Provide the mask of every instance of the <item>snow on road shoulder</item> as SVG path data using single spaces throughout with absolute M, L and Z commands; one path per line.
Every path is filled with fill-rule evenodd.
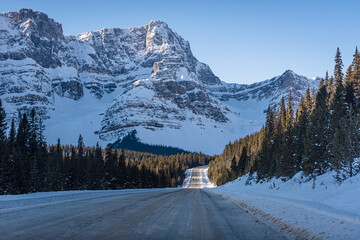
M 209 167 L 207 166 L 203 168 L 202 168 L 200 172 L 202 184 L 202 188 L 212 188 L 217 187 L 212 183 L 211 183 L 210 179 L 208 177 L 208 171 Z
M 331 173 L 328 173 L 318 177 L 315 182 L 303 179 L 300 172 L 289 181 L 283 182 L 279 179 L 272 179 L 271 181 L 263 183 L 257 183 L 253 180 L 248 182 L 248 176 L 245 176 L 223 186 L 218 187 L 212 190 L 213 191 L 235 201 L 241 206 L 247 209 L 254 215 L 276 224 L 279 227 L 304 238 L 339 239 L 360 239 L 360 175 L 354 177 L 345 181 L 340 185 L 336 183 Z
M 193 170 L 193 168 L 189 169 L 188 168 L 185 172 L 185 178 L 183 183 L 182 188 L 189 188 L 192 176 Z

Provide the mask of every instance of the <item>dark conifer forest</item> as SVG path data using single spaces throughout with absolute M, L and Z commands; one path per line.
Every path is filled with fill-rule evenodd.
M 195 166 L 207 164 L 212 158 L 200 153 L 184 153 L 172 155 L 159 155 L 150 153 L 116 149 L 110 144 L 103 150 L 99 145 L 92 147 L 85 146 L 83 136 L 79 136 L 77 146 L 67 145 L 62 145 L 59 138 L 57 145 L 47 145 L 43 134 L 44 130 L 44 125 L 33 109 L 29 115 L 23 114 L 16 128 L 14 119 L 11 123 L 9 131 L 5 120 L 6 114 L 0 102 L 0 194 L 18 194 L 43 191 L 119 189 L 132 188 L 145 188 L 176 187 L 182 184 L 185 170 Z
M 304 175 L 315 180 L 317 176 L 329 171 L 334 171 L 336 178 L 340 182 L 359 173 L 360 169 L 358 158 L 360 157 L 360 55 L 356 47 L 352 63 L 347 69 L 345 76 L 343 74 L 343 64 L 339 47 L 336 52 L 334 72 L 331 77 L 327 72 L 318 89 L 308 89 L 305 96 L 302 96 L 300 103 L 297 107 L 293 106 L 291 95 L 287 101 L 282 98 L 279 108 L 269 106 L 267 110 L 266 122 L 260 131 L 247 136 L 227 145 L 222 154 L 210 162 L 208 174 L 212 182 L 218 185 L 224 184 L 248 173 L 250 178 L 255 178 L 259 181 L 265 181 L 274 177 L 283 179 L 285 181 L 293 177 L 296 173 L 303 171 Z
M 143 143 L 140 140 L 136 135 L 137 134 L 136 130 L 134 130 L 131 132 L 126 136 L 120 140 L 116 141 L 113 145 L 113 147 L 122 149 L 126 149 L 135 151 L 146 152 L 157 154 L 164 154 L 169 155 L 185 153 L 189 153 L 189 152 L 179 148 L 167 146 L 159 145 L 155 145 Z

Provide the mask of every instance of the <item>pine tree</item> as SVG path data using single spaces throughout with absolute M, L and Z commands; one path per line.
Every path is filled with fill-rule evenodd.
M 315 99 L 315 105 L 313 110 L 310 116 L 309 123 L 306 130 L 306 135 L 304 143 L 304 151 L 303 164 L 302 169 L 306 174 L 310 174 L 315 176 L 320 175 L 324 173 L 328 167 L 328 152 L 329 120 L 327 106 L 326 101 L 327 93 L 324 85 L 319 89 Z
M 76 180 L 77 186 L 76 184 L 76 189 L 86 189 L 86 177 L 85 179 L 86 173 L 86 168 L 87 170 L 84 148 L 84 143 L 82 135 L 80 133 L 78 140 L 77 150 L 76 161 Z
M 97 143 L 95 151 L 95 166 L 94 164 L 95 170 L 95 178 L 94 183 L 97 189 L 103 189 L 104 185 L 103 187 L 104 167 L 104 162 L 102 154 L 102 149 L 99 145 L 98 143 Z
M 3 171 L 4 179 L 4 193 L 11 194 L 19 193 L 18 192 L 18 185 L 19 187 L 17 175 L 20 171 L 17 167 L 15 161 L 15 139 L 16 133 L 14 119 L 12 119 L 7 145 L 8 152 L 6 157 L 4 160 L 4 167 Z
M 286 146 L 285 134 L 287 127 L 287 111 L 285 106 L 284 97 L 282 97 L 280 107 L 280 112 L 277 121 L 276 133 L 274 137 L 274 153 L 272 156 L 273 159 L 270 161 L 275 162 L 275 172 L 271 173 L 270 177 L 276 176 L 278 177 L 282 175 L 282 164 L 286 161 L 285 156 L 283 151 L 285 144 Z
M 124 188 L 125 184 L 125 176 L 127 173 L 126 174 L 126 169 L 125 154 L 123 149 L 121 149 L 119 158 L 118 163 L 118 167 L 117 174 L 118 184 L 120 188 Z
M 283 130 L 283 137 L 282 144 L 279 150 L 281 153 L 279 154 L 280 158 L 278 162 L 277 177 L 282 177 L 285 179 L 292 177 L 296 172 L 296 165 L 294 157 L 294 147 L 295 149 L 294 143 L 295 139 L 294 138 L 294 131 L 293 127 L 294 121 L 294 117 L 292 107 L 292 101 L 291 90 L 290 92 L 288 102 L 288 106 L 286 116 L 286 120 L 285 127 Z
M 6 137 L 7 126 L 6 119 L 6 114 L 4 108 L 2 106 L 2 102 L 0 98 L 0 144 L 3 145 L 5 144 L 7 138 Z
M 329 106 L 332 100 L 332 98 L 335 92 L 334 89 L 335 91 L 334 84 L 335 86 L 334 82 L 334 78 L 331 76 L 327 82 L 327 88 L 326 86 L 327 94 L 327 103 Z
M 305 106 L 308 112 L 308 114 L 312 114 L 311 113 L 313 109 L 313 106 L 314 104 L 310 94 L 310 90 L 308 87 L 307 89 L 304 101 Z
M 66 162 L 65 160 L 66 166 L 66 170 L 67 174 L 66 179 L 66 186 L 67 190 L 76 190 L 78 185 L 76 181 L 77 181 L 77 169 L 76 171 L 77 163 L 77 156 L 76 151 L 74 146 L 71 146 L 70 154 L 71 155 L 66 157 Z
M 54 179 L 54 190 L 64 190 L 64 180 L 65 182 L 64 175 L 64 167 L 63 154 L 63 150 L 61 146 L 60 139 L 61 138 L 58 138 L 55 151 L 55 159 L 54 157 L 55 163 L 55 172 Z M 41 142 L 41 137 L 40 140 Z
M 299 104 L 297 112 L 296 120 L 296 124 L 294 128 L 295 135 L 294 140 L 294 156 L 296 167 L 296 172 L 301 170 L 302 162 L 304 154 L 305 149 L 304 148 L 304 141 L 306 137 L 307 127 L 309 123 L 309 113 L 307 105 L 305 103 L 305 99 L 301 98 L 300 104 Z
M 349 84 L 347 83 L 351 82 L 351 77 L 353 69 L 353 67 L 354 66 L 350 65 L 347 70 L 345 76 L 344 80 L 344 84 Z
M 23 153 L 27 152 L 29 147 L 30 132 L 28 131 L 30 130 L 29 125 L 28 119 L 25 113 L 23 116 L 19 123 L 16 139 L 16 144 L 20 151 Z
M 245 146 L 242 146 L 241 151 L 241 153 L 238 165 L 238 170 L 240 175 L 244 175 L 245 174 L 245 170 L 248 163 L 247 154 L 247 150 Z
M 9 135 L 9 142 L 10 144 L 14 144 L 16 139 L 16 135 L 15 124 L 14 119 L 12 119 L 11 124 Z
M 281 100 L 280 111 L 279 115 L 278 128 L 277 130 L 279 133 L 285 131 L 286 129 L 286 124 L 287 122 L 286 117 L 287 117 L 285 104 L 284 97 L 282 97 Z
M 342 84 L 343 80 L 343 74 L 342 70 L 343 68 L 343 64 L 341 56 L 341 53 L 339 48 L 338 46 L 335 58 L 334 76 L 335 83 L 336 88 L 339 84 Z
M 117 167 L 117 151 L 114 151 L 111 144 L 108 144 L 105 150 L 106 150 L 105 161 L 105 174 L 104 179 L 105 189 L 116 189 L 117 185 L 116 173 Z
M 360 97 L 360 55 L 358 51 L 357 46 L 356 48 L 352 64 L 353 69 L 352 72 L 351 77 L 351 81 L 354 85 L 355 90 L 358 98 Z
M 7 125 L 5 119 L 6 119 L 6 115 L 4 109 L 3 110 L 1 99 L 0 100 L 0 194 L 2 194 L 6 192 L 7 186 L 5 173 L 7 165 L 6 147 L 7 144 L 6 139 L 7 141 L 6 135 Z
M 345 179 L 354 175 L 358 173 L 356 168 L 354 166 L 355 158 L 359 157 L 360 153 L 360 119 L 351 106 L 350 105 L 350 109 L 345 115 L 341 117 L 339 126 L 336 130 L 333 138 L 332 147 L 332 151 L 334 156 L 332 164 L 334 170 L 338 171 L 338 180 Z
M 45 128 L 45 124 L 44 126 L 43 122 L 41 118 L 39 119 L 38 132 L 37 134 L 38 138 L 38 143 L 40 147 L 45 147 L 46 145 L 46 139 L 44 135 Z
M 236 179 L 238 175 L 237 176 L 238 172 L 238 166 L 236 161 L 236 157 L 234 155 L 233 157 L 230 164 L 230 177 L 231 181 L 232 181 Z
M 346 115 L 346 108 L 344 107 L 345 103 L 345 93 L 343 84 L 339 84 L 336 89 L 335 93 L 330 106 L 330 125 L 329 129 L 330 131 L 329 136 L 333 136 L 336 130 L 336 129 L 340 127 L 340 121 L 341 117 Z
M 38 149 L 38 135 L 37 137 L 38 131 L 38 127 L 36 118 L 36 114 L 35 109 L 32 109 L 31 111 L 29 125 L 29 141 L 30 155 L 33 157 Z
M 345 84 L 344 95 L 345 93 L 345 104 L 346 110 L 349 110 L 351 105 L 352 108 L 353 106 L 353 110 L 356 111 L 356 99 L 354 86 L 353 82 L 349 81 L 348 80 Z
M 276 166 L 276 162 L 273 157 L 275 150 L 276 143 L 274 137 L 275 139 L 275 124 L 276 120 L 274 111 L 269 107 L 267 111 L 266 123 L 264 128 L 259 132 L 261 132 L 259 141 L 261 142 L 259 151 L 256 157 L 254 165 L 252 169 L 252 173 L 253 172 L 257 171 L 257 179 L 258 181 L 270 178 L 275 174 Z

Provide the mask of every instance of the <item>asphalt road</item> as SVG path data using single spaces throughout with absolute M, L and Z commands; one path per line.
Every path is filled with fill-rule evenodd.
M 203 167 L 198 167 L 193 169 L 191 178 L 190 183 L 188 188 L 202 188 L 202 184 L 203 180 L 201 173 L 201 171 L 205 168 Z
M 111 195 L 90 197 L 85 199 L 76 199 L 69 201 L 56 203 L 46 206 L 36 206 L 0 214 L 0 239 L 108 239 L 286 239 L 285 237 L 248 214 L 232 202 L 216 195 L 210 191 L 199 189 L 165 189 L 161 191 L 135 192 L 118 191 Z

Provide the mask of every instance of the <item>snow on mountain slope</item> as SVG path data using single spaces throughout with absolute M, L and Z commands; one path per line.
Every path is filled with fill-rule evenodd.
M 300 234 L 305 239 L 359 239 L 360 235 L 360 204 L 358 200 L 360 196 L 360 192 L 355 190 L 360 188 L 360 175 L 347 179 L 340 185 L 336 183 L 332 173 L 327 173 L 317 177 L 315 181 L 307 181 L 300 172 L 288 181 L 284 182 L 279 179 L 273 179 L 268 182 L 264 182 L 256 183 L 256 179 L 248 180 L 248 175 L 242 177 L 232 182 L 216 188 L 213 191 L 236 201 L 253 214 L 262 218 L 264 217 L 270 221 L 277 224 L 282 228 L 294 233 Z
M 200 151 L 210 154 L 221 152 L 226 143 L 259 129 L 264 122 L 266 109 L 269 104 L 278 104 L 282 96 L 288 97 L 290 88 L 296 103 L 307 88 L 317 88 L 319 81 L 312 81 L 289 70 L 280 76 L 272 79 L 250 85 L 225 83 L 215 76 L 207 65 L 198 61 L 192 54 L 189 43 L 171 29 L 163 21 L 151 20 L 147 25 L 128 29 L 106 28 L 73 36 L 64 36 L 61 25 L 43 13 L 21 8 L 19 12 L 0 13 L 0 96 L 4 103 L 9 121 L 13 118 L 17 119 L 19 113 L 29 112 L 32 107 L 44 118 L 47 129 L 45 133 L 49 143 L 55 143 L 58 137 L 65 144 L 76 144 L 79 133 L 84 136 L 85 144 L 90 145 L 112 143 L 136 129 L 141 142 L 174 146 L 193 151 Z

